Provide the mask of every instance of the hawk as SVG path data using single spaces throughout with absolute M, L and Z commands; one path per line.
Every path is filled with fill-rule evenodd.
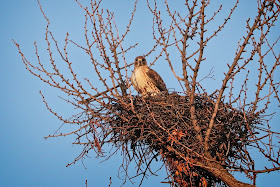
M 139 56 L 135 58 L 134 66 L 134 70 L 131 77 L 131 81 L 133 86 L 137 92 L 144 96 L 149 94 L 153 96 L 163 91 L 167 91 L 166 85 L 158 73 L 147 66 L 147 62 L 145 58 L 143 56 Z

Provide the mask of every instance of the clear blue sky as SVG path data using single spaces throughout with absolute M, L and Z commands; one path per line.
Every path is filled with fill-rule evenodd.
M 23 51 L 30 60 L 35 60 L 33 42 L 37 41 L 43 53 L 46 48 L 44 41 L 45 21 L 41 14 L 36 0 L 24 0 L 2 1 L 0 3 L 0 47 L 1 64 L 0 73 L 0 84 L 1 88 L 0 97 L 0 116 L 1 120 L 0 127 L 0 145 L 1 149 L 0 160 L 0 186 L 76 186 L 84 186 L 87 178 L 89 186 L 108 186 L 110 175 L 113 179 L 112 186 L 120 186 L 123 182 L 117 178 L 118 167 L 122 160 L 120 154 L 113 157 L 109 160 L 100 164 L 101 159 L 95 159 L 94 153 L 84 161 L 86 170 L 81 162 L 66 168 L 67 163 L 71 162 L 80 152 L 80 147 L 72 145 L 73 137 L 55 138 L 44 140 L 43 137 L 55 132 L 62 123 L 47 111 L 39 94 L 39 90 L 43 91 L 52 105 L 65 115 L 72 111 L 69 107 L 57 99 L 59 92 L 48 87 L 40 81 L 36 79 L 26 70 L 14 45 L 12 39 L 20 43 Z M 221 81 L 222 73 L 225 69 L 225 62 L 231 62 L 239 39 L 246 30 L 241 26 L 245 24 L 245 17 L 255 14 L 255 0 L 243 0 L 229 25 L 225 28 L 224 32 L 214 43 L 210 43 L 206 52 L 207 61 L 212 62 L 207 64 L 201 69 L 206 73 L 214 66 L 216 81 Z M 58 40 L 63 41 L 67 32 L 75 39 L 80 40 L 83 35 L 83 12 L 74 0 L 42 0 L 42 5 L 48 17 L 51 21 L 51 29 Z M 136 56 L 146 53 L 151 46 L 151 18 L 144 1 L 139 1 L 135 19 L 129 39 L 139 43 L 139 47 L 134 50 L 134 54 L 127 57 L 131 62 Z M 133 2 L 128 0 L 104 0 L 102 6 L 116 12 L 116 18 L 120 28 L 124 28 L 127 22 L 128 16 L 132 9 Z M 280 174 L 276 173 L 262 174 L 258 179 L 259 186 L 279 186 L 278 181 Z M 164 170 L 159 173 L 161 177 L 153 177 L 145 181 L 143 186 L 168 186 L 160 183 L 164 176 Z M 179 90 L 179 85 L 174 84 L 174 79 L 165 79 L 167 87 Z M 161 66 L 156 66 L 153 68 L 161 74 L 169 68 L 164 62 Z M 215 80 L 209 80 L 206 85 L 207 90 L 216 89 L 216 84 Z M 85 60 L 84 56 L 74 56 L 77 62 Z M 233 2 L 225 4 L 225 8 L 231 7 Z M 181 9 L 178 3 L 174 8 Z M 129 182 L 124 186 L 132 186 Z M 276 106 L 272 109 L 279 110 Z M 273 125 L 277 126 L 276 121 Z

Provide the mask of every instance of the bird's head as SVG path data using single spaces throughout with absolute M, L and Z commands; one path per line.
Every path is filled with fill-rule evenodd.
M 147 64 L 146 60 L 143 56 L 139 56 L 135 58 L 135 62 L 134 63 L 135 67 L 142 66 L 148 65 Z

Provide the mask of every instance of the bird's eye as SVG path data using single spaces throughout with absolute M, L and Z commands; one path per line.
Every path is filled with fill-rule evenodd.
M 143 59 L 141 60 L 144 62 L 147 60 Z

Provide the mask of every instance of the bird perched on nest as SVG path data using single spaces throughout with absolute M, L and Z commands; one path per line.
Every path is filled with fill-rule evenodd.
M 133 86 L 137 91 L 139 93 L 144 96 L 151 95 L 153 96 L 159 93 L 164 91 L 168 91 L 164 82 L 158 73 L 147 66 L 147 62 L 145 58 L 143 56 L 139 56 L 135 58 L 134 66 L 134 70 L 131 77 L 131 81 Z

